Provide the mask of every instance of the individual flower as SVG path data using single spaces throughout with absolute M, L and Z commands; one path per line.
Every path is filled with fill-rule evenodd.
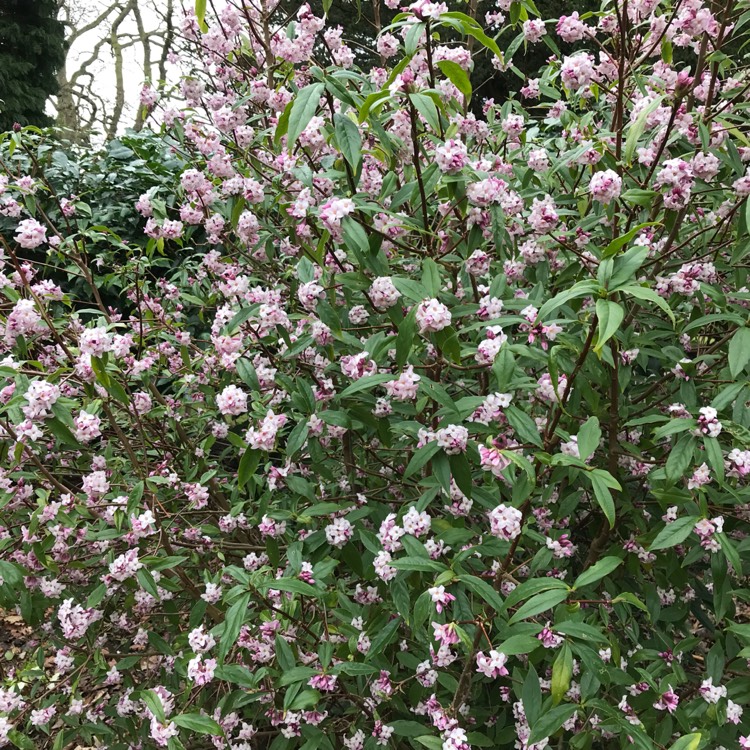
M 217 406 L 221 414 L 227 416 L 231 415 L 236 416 L 245 413 L 247 409 L 248 394 L 238 387 L 233 385 L 229 385 L 224 388 L 220 394 L 216 396 L 216 400 Z
M 44 226 L 34 219 L 24 219 L 17 225 L 15 238 L 16 242 L 24 249 L 33 249 L 40 246 L 47 241 L 46 230 Z
M 500 504 L 488 514 L 490 522 L 490 530 L 493 536 L 495 536 L 506 541 L 512 541 L 518 537 L 521 533 L 521 526 L 523 519 L 522 512 L 511 506 Z
M 671 714 L 675 711 L 679 703 L 679 697 L 673 691 L 670 684 L 667 691 L 661 695 L 658 701 L 653 704 L 657 710 L 666 710 Z
M 608 204 L 613 200 L 619 197 L 622 189 L 622 181 L 619 175 L 612 170 L 607 170 L 594 173 L 589 183 L 589 191 L 594 199 L 604 204 Z
M 477 667 L 477 671 L 492 679 L 502 676 L 507 676 L 509 673 L 505 666 L 508 658 L 505 654 L 492 649 L 487 656 L 482 652 L 478 652 L 476 656 Z
M 429 332 L 437 332 L 451 325 L 452 318 L 451 313 L 447 307 L 436 299 L 429 299 L 421 302 L 418 306 L 416 312 L 416 321 L 422 334 Z
M 401 296 L 401 294 L 393 283 L 391 277 L 377 277 L 372 283 L 369 292 L 370 298 L 373 304 L 379 311 L 383 311 L 395 305 Z
M 437 147 L 435 151 L 435 160 L 441 171 L 451 174 L 459 172 L 468 162 L 468 154 L 466 145 L 462 142 L 454 139 L 449 139 L 443 144 Z

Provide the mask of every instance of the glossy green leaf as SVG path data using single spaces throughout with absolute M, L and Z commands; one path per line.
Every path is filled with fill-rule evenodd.
M 580 458 L 584 461 L 594 454 L 600 443 L 602 433 L 599 422 L 598 417 L 591 417 L 580 427 L 577 437 L 577 444 Z
M 324 84 L 317 82 L 309 85 L 298 92 L 294 99 L 290 112 L 287 131 L 288 150 L 291 152 L 295 145 L 299 136 L 311 121 L 318 108 L 320 99 L 324 89 Z
M 609 556 L 601 559 L 578 576 L 573 585 L 574 589 L 578 589 L 592 585 L 611 573 L 622 564 L 623 560 L 619 557 Z
M 468 103 L 472 93 L 472 88 L 468 73 L 460 66 L 454 62 L 447 60 L 442 60 L 437 63 L 438 67 L 443 73 L 463 95 Z
M 572 652 L 569 645 L 566 642 L 559 650 L 552 666 L 551 691 L 553 705 L 558 705 L 570 687 L 573 673 L 573 661 Z
M 223 736 L 223 731 L 220 725 L 212 718 L 206 715 L 195 713 L 187 713 L 170 717 L 170 721 L 174 722 L 178 726 L 200 734 L 208 734 L 216 736 Z
M 750 359 L 750 328 L 743 327 L 738 329 L 729 342 L 728 353 L 728 358 L 731 375 L 735 378 L 745 369 Z
M 594 352 L 600 352 L 609 339 L 617 332 L 625 316 L 625 312 L 622 306 L 618 303 L 608 300 L 598 299 L 595 306 L 598 324 L 598 337 L 596 345 L 594 347 Z

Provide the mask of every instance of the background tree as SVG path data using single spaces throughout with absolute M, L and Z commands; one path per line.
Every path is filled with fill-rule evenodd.
M 174 0 L 153 0 L 149 3 L 130 0 L 101 3 L 95 7 L 81 0 L 61 0 L 60 17 L 65 27 L 69 53 L 65 64 L 58 72 L 59 89 L 55 102 L 58 114 L 57 123 L 67 137 L 80 142 L 89 140 L 93 133 L 102 135 L 108 140 L 113 139 L 127 118 L 132 117 L 129 124 L 137 130 L 143 126 L 143 112 L 127 89 L 133 84 L 132 77 L 137 70 L 138 82 L 149 81 L 154 89 L 161 91 L 166 84 L 168 56 L 175 43 Z M 101 87 L 101 76 L 112 77 L 112 87 Z
M 64 64 L 66 43 L 63 25 L 57 18 L 59 7 L 57 0 L 4 0 L 0 7 L 0 131 L 9 130 L 16 121 L 23 125 L 47 126 L 53 121 L 44 111 L 48 97 L 57 91 L 56 73 Z

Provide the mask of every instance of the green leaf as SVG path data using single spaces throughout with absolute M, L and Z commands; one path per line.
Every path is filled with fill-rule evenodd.
M 379 671 L 377 667 L 359 662 L 347 661 L 335 665 L 331 670 L 331 674 L 345 674 L 354 676 L 363 675 L 368 675 L 373 674 Z
M 227 611 L 218 651 L 218 657 L 220 661 L 224 660 L 236 641 L 245 618 L 250 600 L 250 593 L 246 592 L 236 600 Z
M 504 413 L 510 425 L 521 439 L 526 442 L 542 447 L 542 440 L 535 422 L 527 413 L 515 406 L 511 405 L 505 409 Z
M 617 331 L 624 318 L 625 312 L 622 306 L 615 302 L 608 300 L 600 299 L 596 301 L 596 311 L 599 329 L 597 342 L 593 349 L 598 354 L 606 343 Z
M 434 260 L 430 258 L 426 258 L 422 263 L 422 276 L 421 281 L 422 285 L 431 297 L 435 297 L 440 293 L 442 285 L 440 269 Z
M 750 360 L 750 328 L 744 327 L 738 329 L 729 342 L 728 353 L 728 358 L 731 375 L 734 379 L 744 370 Z M 750 201 L 747 202 L 750 206 Z
M 540 592 L 553 589 L 569 591 L 570 589 L 569 585 L 559 579 L 543 577 L 545 578 L 533 578 L 521 584 L 511 591 L 505 601 L 505 609 L 508 610 L 514 607 L 521 602 Z
M 454 62 L 446 60 L 442 60 L 437 63 L 439 69 L 463 95 L 467 103 L 470 99 L 472 94 L 472 88 L 468 73 L 460 66 Z
M 624 561 L 620 558 L 612 556 L 608 556 L 601 559 L 592 566 L 579 575 L 573 585 L 573 589 L 579 589 L 597 582 L 612 572 Z
M 338 145 L 345 159 L 356 172 L 362 160 L 361 143 L 361 138 L 359 128 L 351 118 L 343 114 L 337 113 L 334 116 L 334 123 L 336 139 Z
M 393 284 L 402 295 L 413 302 L 420 302 L 429 296 L 428 292 L 423 285 L 415 280 L 393 276 L 392 279 Z
M 683 477 L 693 461 L 696 439 L 691 435 L 682 435 L 672 448 L 666 461 L 665 470 L 667 480 L 672 483 L 676 482 Z
M 435 572 L 440 573 L 448 569 L 443 563 L 426 558 L 407 556 L 392 561 L 388 564 L 399 570 L 429 572 Z
M 416 318 L 417 306 L 414 306 L 409 312 L 399 325 L 398 332 L 396 339 L 396 363 L 397 367 L 402 368 L 407 361 L 411 351 L 416 331 Z
M 94 589 L 87 598 L 86 606 L 90 608 L 95 607 L 103 600 L 107 590 L 107 585 L 103 583 Z M 0 563 L 0 576 L 2 576 L 2 563 Z M 151 637 L 151 633 L 149 633 L 149 638 Z
M 590 417 L 582 426 L 579 431 L 577 437 L 577 444 L 580 458 L 584 461 L 592 455 L 599 446 L 602 434 L 598 418 L 596 417 Z
M 654 226 L 657 222 L 645 222 L 637 225 L 625 234 L 618 237 L 610 242 L 605 248 L 602 254 L 602 258 L 605 259 L 616 255 L 618 250 L 627 244 L 640 232 L 645 228 L 650 226 Z M 639 257 L 642 252 L 644 261 L 648 251 L 643 248 L 637 247 L 622 256 L 618 261 L 623 261 L 627 264 L 629 257 Z M 639 264 L 634 267 L 629 275 L 632 275 L 632 271 L 636 270 L 642 265 L 643 259 Z M 622 267 L 616 264 L 615 270 Z M 633 251 L 637 254 L 631 255 Z
M 289 435 L 286 445 L 286 453 L 290 458 L 296 455 L 299 450 L 304 446 L 308 439 L 309 433 L 309 426 L 306 420 L 297 423 Z
M 701 743 L 702 737 L 702 733 L 698 732 L 680 737 L 675 743 L 671 745 L 670 750 L 697 750 Z
M 567 705 L 556 706 L 546 711 L 542 712 L 538 720 L 531 728 L 531 732 L 527 741 L 527 745 L 535 744 L 557 732 L 567 720 L 571 718 L 578 708 L 578 705 L 566 704 Z
M 652 302 L 662 309 L 668 315 L 674 326 L 675 322 L 674 314 L 664 299 L 657 294 L 652 289 L 634 284 L 618 287 L 617 290 L 643 301 L 648 301 Z
M 549 590 L 533 596 L 518 609 L 509 620 L 510 625 L 554 608 L 568 597 L 567 586 L 565 590 Z
M 515 450 L 507 449 L 501 449 L 500 453 L 525 472 L 532 484 L 535 482 L 535 476 L 533 464 L 521 453 Z
M 347 397 L 359 392 L 371 389 L 378 385 L 396 379 L 395 375 L 384 373 L 376 373 L 376 374 L 364 376 L 349 385 L 339 394 L 341 398 Z
M 258 678 L 246 667 L 244 667 L 240 664 L 223 664 L 215 668 L 216 679 L 226 682 L 230 682 L 235 685 L 246 688 L 253 688 L 258 687 Z
M 271 589 L 308 596 L 316 598 L 320 596 L 320 592 L 309 584 L 301 580 L 294 578 L 281 578 L 277 579 L 271 579 L 264 582 L 258 586 L 259 590 L 264 591 Z
M 628 603 L 647 613 L 648 613 L 648 609 L 645 604 L 638 599 L 635 595 L 630 592 L 623 592 L 614 599 L 612 600 L 612 604 L 623 603 Z
M 397 617 L 388 622 L 371 640 L 371 647 L 365 659 L 369 660 L 376 657 L 382 659 L 384 647 L 390 643 L 396 636 L 399 627 L 403 618 Z
M 512 381 L 515 370 L 515 359 L 512 352 L 508 346 L 503 346 L 493 362 L 492 371 L 495 377 L 498 391 L 502 392 L 507 391 Z
M 253 315 L 256 313 L 259 308 L 259 304 L 254 304 L 247 307 L 242 307 L 232 318 L 226 325 L 224 329 L 225 334 L 230 335 L 232 334 Z
M 208 32 L 208 27 L 205 21 L 206 7 L 206 0 L 196 0 L 195 5 L 195 13 L 200 30 L 204 33 Z
M 628 190 L 622 193 L 621 198 L 626 202 L 646 207 L 652 206 L 657 193 L 656 191 L 652 190 L 636 189 L 638 188 Z
M 416 51 L 419 45 L 420 40 L 424 34 L 425 23 L 416 22 L 410 26 L 404 40 L 405 53 L 408 55 L 413 55 Z
M 247 359 L 241 358 L 236 361 L 235 366 L 237 373 L 243 382 L 254 391 L 260 391 L 260 384 L 254 366 Z
M 473 491 L 473 483 L 470 463 L 465 453 L 449 456 L 450 471 L 451 475 L 459 489 L 465 494 L 467 498 L 471 498 Z
M 151 573 L 146 567 L 141 567 L 136 574 L 137 579 L 142 589 L 152 596 L 154 599 L 159 600 L 159 594 L 156 582 Z
M 277 661 L 280 668 L 283 672 L 290 671 L 295 665 L 295 658 L 290 646 L 284 638 L 279 634 L 277 634 L 275 640 Z
M 690 418 L 678 418 L 671 420 L 666 424 L 654 430 L 653 437 L 654 441 L 659 441 L 665 437 L 682 432 L 697 429 L 697 420 Z
M 637 246 L 632 248 L 622 255 L 614 259 L 613 268 L 609 281 L 609 287 L 614 288 L 618 287 L 633 279 L 636 272 L 643 264 L 648 256 L 648 248 Z
M 743 574 L 743 569 L 742 562 L 736 547 L 732 541 L 728 538 L 726 534 L 722 532 L 714 535 L 719 541 L 722 551 L 736 573 L 737 577 L 741 578 Z
M 482 579 L 472 575 L 466 574 L 458 575 L 458 580 L 464 583 L 472 592 L 476 594 L 492 607 L 497 612 L 504 610 L 504 604 L 502 599 L 496 590 L 488 583 Z
M 284 703 L 284 708 L 290 711 L 304 710 L 309 709 L 317 705 L 321 699 L 321 693 L 317 690 L 307 688 L 296 694 L 293 692 L 286 692 Z
M 36 750 L 38 746 L 33 740 L 26 735 L 14 729 L 13 729 L 8 732 L 8 739 L 20 750 Z
M 565 635 L 569 635 L 575 638 L 592 641 L 600 643 L 608 643 L 607 637 L 597 628 L 585 623 L 568 620 L 554 626 L 554 631 Z
M 409 98 L 415 107 L 429 125 L 432 130 L 436 134 L 440 132 L 440 116 L 435 103 L 432 98 L 424 94 L 418 93 L 410 93 Z
M 211 717 L 197 713 L 189 713 L 185 714 L 180 714 L 169 718 L 178 726 L 202 734 L 207 734 L 219 736 L 223 736 L 223 730 L 219 724 Z
M 300 90 L 295 97 L 290 111 L 287 135 L 288 148 L 291 152 L 299 136 L 307 126 L 315 114 L 319 105 L 319 101 L 324 89 L 324 83 L 316 82 Z
M 652 101 L 641 111 L 633 124 L 629 128 L 624 150 L 624 159 L 627 164 L 631 163 L 637 147 L 638 142 L 644 132 L 648 118 L 660 105 L 664 95 L 660 95 Z
M 299 682 L 307 682 L 312 677 L 318 673 L 318 671 L 310 667 L 302 666 L 298 666 L 284 672 L 281 676 L 279 681 L 279 685 L 286 686 Z
M 719 482 L 723 482 L 725 477 L 724 457 L 718 439 L 704 435 L 703 442 L 707 459 L 710 466 Z
M 114 380 L 110 379 L 110 382 L 107 388 L 108 393 L 113 396 L 116 400 L 125 405 L 130 405 L 131 400 L 127 393 L 121 384 Z
M 455 20 L 459 22 L 462 33 L 473 37 L 496 55 L 501 61 L 504 59 L 503 55 L 495 41 L 485 34 L 480 25 L 477 21 L 466 14 L 456 11 L 441 14 L 440 20 L 447 19 Z
M 595 497 L 600 508 L 609 522 L 610 528 L 614 528 L 615 518 L 615 506 L 610 489 L 605 478 L 603 479 L 601 470 L 595 470 L 586 475 L 591 482 Z
M 551 690 L 553 706 L 559 704 L 565 694 L 569 690 L 573 672 L 573 661 L 572 652 L 569 645 L 566 642 L 559 651 L 552 666 Z
M 360 107 L 358 115 L 358 120 L 360 124 L 364 122 L 373 108 L 383 104 L 392 97 L 388 90 L 381 90 L 368 95 Z M 408 64 L 408 58 L 401 62 L 405 62 Z
M 362 259 L 366 259 L 370 252 L 370 248 L 367 234 L 363 226 L 355 219 L 351 216 L 347 216 L 342 223 L 345 242 L 347 248 L 351 248 L 355 253 L 359 253 Z
M 255 473 L 260 461 L 261 451 L 248 447 L 245 451 L 240 461 L 238 472 L 238 484 L 239 488 L 243 488 Z
M 441 738 L 436 736 L 426 735 L 414 737 L 414 740 L 424 746 L 430 750 L 443 750 L 443 742 Z
M 0 560 L 0 576 L 5 582 L 11 586 L 21 586 L 24 581 L 24 575 L 21 568 L 16 564 Z
M 416 737 L 422 734 L 426 729 L 425 725 L 417 721 L 405 720 L 401 719 L 401 720 L 392 721 L 388 723 L 395 729 L 395 736 L 400 737 Z
M 530 664 L 527 674 L 522 687 L 521 698 L 527 721 L 531 727 L 536 723 L 541 713 L 542 705 L 542 696 L 541 687 L 538 675 L 533 665 Z
M 539 311 L 538 316 L 538 320 L 544 320 L 561 306 L 575 299 L 587 296 L 595 295 L 599 289 L 599 285 L 595 282 L 591 280 L 585 280 L 576 283 L 569 289 L 561 292 L 554 297 L 543 304 Z
M 407 466 L 403 476 L 404 479 L 407 479 L 422 469 L 440 449 L 436 441 L 430 441 L 428 444 L 416 450 Z
M 457 364 L 461 363 L 461 348 L 456 329 L 452 326 L 449 326 L 433 334 L 435 343 L 440 352 L 453 362 Z
M 45 420 L 44 424 L 55 437 L 63 444 L 75 448 L 79 448 L 82 446 L 69 429 L 60 421 L 56 418 L 50 418 Z
M 148 690 L 141 693 L 140 697 L 147 707 L 160 723 L 165 724 L 166 722 L 166 718 L 162 702 L 159 696 L 152 690 Z
M 732 623 L 727 629 L 732 632 L 740 636 L 740 638 L 744 639 L 750 642 L 750 623 Z
M 531 636 L 525 635 L 514 635 L 502 642 L 497 648 L 498 651 L 508 656 L 510 656 L 530 653 L 541 646 L 541 641 Z

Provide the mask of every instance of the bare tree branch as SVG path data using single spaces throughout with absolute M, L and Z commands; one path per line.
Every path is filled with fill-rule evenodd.
M 94 131 L 104 133 L 107 138 L 114 138 L 120 127 L 125 113 L 133 104 L 137 105 L 134 127 L 139 131 L 144 125 L 144 112 L 137 102 L 127 102 L 128 89 L 134 76 L 127 70 L 135 50 L 135 59 L 142 70 L 143 79 L 152 83 L 156 89 L 163 92 L 167 79 L 167 63 L 176 39 L 174 20 L 175 0 L 160 0 L 154 3 L 135 0 L 108 0 L 102 9 L 101 3 L 94 8 L 81 0 L 60 0 L 58 14 L 67 29 L 68 55 L 67 65 L 58 73 L 59 92 L 55 98 L 58 124 L 70 138 L 86 142 Z M 101 84 L 101 76 L 104 71 L 115 79 L 112 96 L 94 91 Z M 110 56 L 104 53 L 109 46 Z

